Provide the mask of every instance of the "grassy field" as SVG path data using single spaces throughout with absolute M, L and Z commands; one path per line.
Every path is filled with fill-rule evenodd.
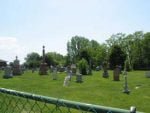
M 132 106 L 136 106 L 137 110 L 140 111 L 148 113 L 150 112 L 150 78 L 146 78 L 144 75 L 146 71 L 137 71 L 129 72 L 128 74 L 128 78 L 129 90 L 130 88 L 131 92 L 129 95 L 122 93 L 123 89 L 124 82 L 124 78 L 122 74 L 120 77 L 120 81 L 117 82 L 113 81 L 112 75 L 112 71 L 109 71 L 110 78 L 108 79 L 102 78 L 102 71 L 93 72 L 93 76 L 83 76 L 84 83 L 76 83 L 75 80 L 75 76 L 73 76 L 73 78 L 68 87 L 64 87 L 63 85 L 64 77 L 67 75 L 64 73 L 59 73 L 58 76 L 58 80 L 52 80 L 52 77 L 50 72 L 48 76 L 39 76 L 38 73 L 39 72 L 31 73 L 31 71 L 27 71 L 21 76 L 16 76 L 11 79 L 2 79 L 3 73 L 4 72 L 0 72 L 0 87 L 22 91 L 28 92 L 36 94 L 58 98 L 87 103 L 100 105 L 113 107 L 125 109 L 129 109 L 131 105 Z

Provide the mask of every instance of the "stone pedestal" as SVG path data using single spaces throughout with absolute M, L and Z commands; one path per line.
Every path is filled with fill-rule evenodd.
M 103 75 L 104 78 L 108 78 L 109 76 L 108 71 L 106 70 L 104 70 Z
M 19 60 L 17 59 L 18 57 L 16 55 L 16 60 L 14 60 L 13 66 L 12 71 L 13 69 L 13 73 L 14 77 L 16 75 L 21 75 L 22 73 L 21 67 L 19 63 Z
M 22 73 L 19 65 L 15 65 L 14 67 L 13 65 L 13 75 L 21 75 Z
M 39 71 L 39 75 L 47 75 L 48 74 L 47 70 L 48 72 L 48 67 L 46 62 L 45 61 L 45 46 L 43 46 L 43 54 L 42 63 L 41 63 Z
M 39 71 L 40 76 L 41 75 L 47 75 L 48 73 L 47 72 L 48 70 L 47 63 L 41 63 Z
M 120 69 L 117 65 L 115 69 L 114 68 L 113 77 L 114 81 L 119 81 L 120 79 L 119 74 L 120 76 Z
M 12 78 L 13 77 L 12 70 L 10 66 L 6 66 L 5 71 L 4 69 L 4 74 L 3 78 L 7 78 L 5 79 Z

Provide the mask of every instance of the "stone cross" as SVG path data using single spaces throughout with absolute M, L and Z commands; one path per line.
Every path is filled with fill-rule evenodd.
M 127 74 L 126 69 L 123 74 L 124 74 L 124 76 L 125 80 L 123 93 L 125 93 L 129 94 L 130 92 L 128 89 Z

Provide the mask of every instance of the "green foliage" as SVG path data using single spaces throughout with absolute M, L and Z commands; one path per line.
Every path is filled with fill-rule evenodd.
M 52 65 L 58 65 L 59 64 L 64 65 L 65 61 L 65 60 L 64 56 L 58 53 L 54 52 L 49 52 L 47 53 L 46 54 L 46 59 L 45 57 L 46 62 L 49 66 Z
M 114 67 L 118 65 L 119 67 L 119 65 L 124 66 L 124 63 L 126 59 L 126 55 L 121 49 L 119 46 L 116 45 L 112 47 L 112 51 L 111 51 L 109 59 L 111 67 L 114 68 L 116 68 Z
M 97 41 L 93 40 L 89 41 L 88 39 L 83 37 L 75 36 L 76 37 L 72 37 L 71 41 L 68 41 L 67 46 L 68 55 L 67 56 L 68 59 L 67 62 L 71 61 L 69 62 L 72 63 L 77 63 L 80 59 L 85 58 L 89 65 L 90 60 L 91 61 L 91 65 L 93 66 L 92 68 L 96 67 L 96 66 L 101 64 L 106 57 L 107 59 L 107 51 L 106 53 L 107 49 L 108 49 L 106 44 L 99 44 Z
M 118 33 L 113 35 L 106 41 L 108 43 L 106 43 L 109 48 L 108 51 L 109 55 L 110 55 L 112 48 L 114 45 L 118 45 L 127 56 L 126 57 L 127 61 L 128 59 L 127 66 L 130 71 L 131 70 L 136 69 L 134 70 L 141 69 L 150 69 L 150 63 L 149 61 L 150 55 L 148 51 L 149 51 L 150 36 L 149 34 L 150 34 L 149 32 L 144 34 L 142 31 L 136 31 L 136 32 L 132 34 L 126 35 L 122 33 Z
M 150 32 L 149 32 L 145 34 L 144 33 L 143 46 L 143 57 L 144 55 L 143 61 L 146 66 L 146 68 L 150 70 Z
M 78 65 L 79 69 L 79 70 L 82 75 L 87 75 L 87 71 L 88 65 L 87 61 L 83 58 L 79 61 Z
M 34 52 L 27 54 L 27 57 L 25 58 L 26 62 L 27 63 L 25 63 L 27 67 L 32 68 L 34 68 L 39 67 L 41 59 L 39 54 L 35 52 Z
M 72 37 L 71 41 L 68 41 L 67 46 L 68 56 L 70 60 L 71 63 L 76 63 L 79 59 L 80 52 L 84 49 L 87 49 L 89 46 L 89 40 L 86 38 L 79 36 L 75 36 L 73 37 Z
M 85 59 L 88 63 L 89 65 L 90 56 L 88 50 L 81 50 L 79 57 L 81 59 Z

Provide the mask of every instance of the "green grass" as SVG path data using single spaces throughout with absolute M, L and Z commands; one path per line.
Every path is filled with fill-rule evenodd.
M 120 77 L 120 81 L 117 82 L 113 81 L 112 75 L 112 71 L 109 71 L 110 78 L 108 79 L 102 78 L 102 71 L 97 72 L 93 72 L 93 76 L 83 76 L 84 83 L 76 83 L 75 80 L 75 76 L 73 76 L 73 78 L 68 87 L 63 87 L 63 82 L 66 75 L 65 73 L 59 73 L 58 76 L 58 80 L 52 80 L 52 77 L 50 72 L 48 76 L 42 76 L 38 75 L 38 72 L 32 73 L 30 72 L 32 71 L 27 71 L 21 76 L 15 76 L 11 79 L 2 79 L 3 73 L 4 72 L 0 72 L 0 87 L 17 90 L 20 91 L 28 92 L 36 94 L 58 98 L 87 103 L 100 105 L 113 107 L 125 109 L 129 109 L 131 105 L 132 106 L 136 106 L 137 110 L 140 111 L 149 113 L 150 111 L 150 78 L 146 78 L 144 75 L 146 71 L 137 71 L 129 72 L 128 75 L 128 85 L 131 92 L 129 95 L 122 93 L 123 89 L 124 82 L 124 78 L 122 74 Z

